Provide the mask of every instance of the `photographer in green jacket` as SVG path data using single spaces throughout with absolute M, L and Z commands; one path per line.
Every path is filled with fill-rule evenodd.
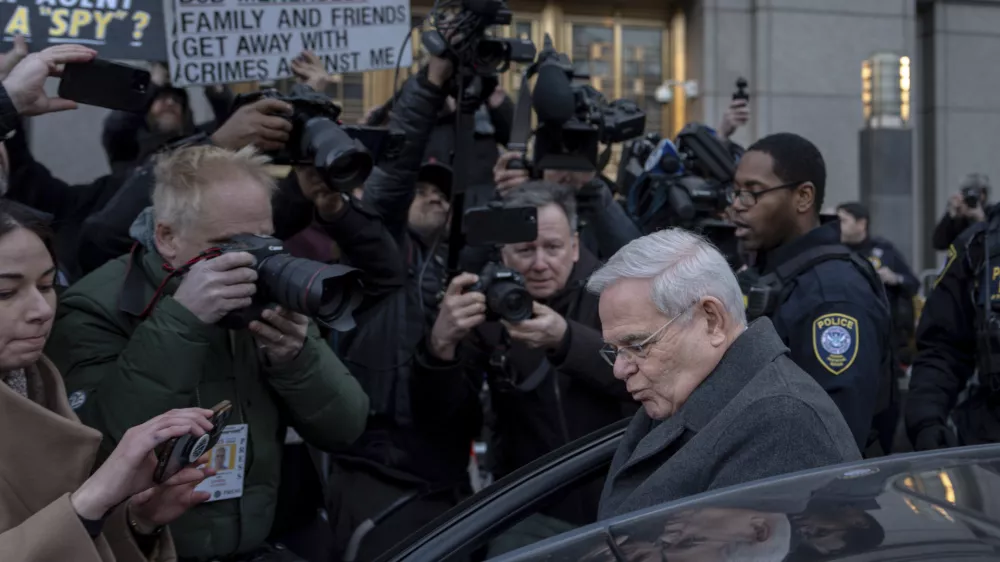
M 291 426 L 310 444 L 327 451 L 349 444 L 363 432 L 368 409 L 368 398 L 306 317 L 281 308 L 266 310 L 245 329 L 227 329 L 218 323 L 231 312 L 246 309 L 257 289 L 253 255 L 245 252 L 205 253 L 239 234 L 273 234 L 271 199 L 275 186 L 262 158 L 249 149 L 236 152 L 210 146 L 194 146 L 170 152 L 157 164 L 152 213 L 144 227 L 139 220 L 131 233 L 139 243 L 131 253 L 102 266 L 70 288 L 62 298 L 47 352 L 65 376 L 70 402 L 83 422 L 104 433 L 103 450 L 111 450 L 127 429 L 171 408 L 210 407 L 226 399 L 234 405 L 230 420 L 211 456 L 216 475 L 198 487 L 213 497 L 170 525 L 180 560 L 298 560 L 287 552 L 265 544 L 274 520 L 286 427 Z

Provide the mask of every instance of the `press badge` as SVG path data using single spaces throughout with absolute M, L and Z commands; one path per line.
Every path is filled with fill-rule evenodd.
M 195 490 L 209 493 L 212 497 L 206 502 L 212 502 L 238 498 L 242 497 L 243 493 L 244 481 L 248 443 L 248 424 L 233 424 L 225 427 L 221 436 L 215 446 L 211 451 L 208 467 L 215 469 L 216 474 L 202 482 Z

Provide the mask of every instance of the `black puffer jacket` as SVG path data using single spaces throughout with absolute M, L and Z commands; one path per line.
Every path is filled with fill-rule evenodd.
M 342 359 L 370 397 L 372 413 L 365 432 L 352 448 L 339 456 L 342 462 L 362 463 L 385 476 L 420 485 L 464 487 L 468 482 L 466 471 L 471 440 L 478 434 L 483 419 L 478 401 L 472 400 L 460 407 L 452 426 L 414 423 L 408 386 L 416 349 L 436 316 L 438 299 L 445 273 L 444 245 L 440 243 L 433 253 L 407 226 L 409 208 L 414 198 L 417 173 L 438 114 L 445 101 L 446 92 L 431 84 L 422 73 L 404 83 L 390 117 L 390 127 L 405 134 L 408 141 L 398 158 L 380 165 L 372 174 L 365 186 L 364 202 L 381 214 L 386 225 L 396 238 L 406 261 L 409 277 L 406 287 L 385 299 L 357 320 L 359 328 L 342 339 L 339 346 Z
M 462 423 L 456 414 L 473 402 L 478 404 L 478 390 L 485 374 L 490 386 L 493 409 L 496 416 L 496 439 L 492 446 L 495 452 L 498 476 L 503 476 L 561 446 L 630 415 L 637 409 L 623 383 L 614 377 L 612 367 L 597 356 L 603 344 L 598 309 L 598 297 L 585 291 L 586 280 L 601 264 L 586 249 L 582 250 L 565 289 L 544 303 L 568 320 L 569 329 L 560 349 L 548 352 L 532 349 L 519 342 L 512 342 L 500 323 L 494 322 L 483 324 L 463 343 L 456 361 L 444 361 L 434 358 L 422 344 L 411 385 L 414 411 L 420 421 L 451 427 Z M 589 487 L 547 510 L 547 514 L 577 524 L 594 521 L 603 477 Z

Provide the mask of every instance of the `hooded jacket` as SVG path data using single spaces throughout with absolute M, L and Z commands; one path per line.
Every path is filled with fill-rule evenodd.
M 125 505 L 113 510 L 105 521 L 102 534 L 92 540 L 70 502 L 70 495 L 86 481 L 97 457 L 100 433 L 82 424 L 70 408 L 61 375 L 47 359 L 43 358 L 26 373 L 41 385 L 38 401 L 20 396 L 0 382 L 0 477 L 0 560 L 15 562 L 175 562 L 176 558 L 169 533 L 164 531 L 149 558 L 141 552 L 128 527 Z
M 106 456 L 127 429 L 169 409 L 198 406 L 207 408 L 228 399 L 234 406 L 231 424 L 249 424 L 249 440 L 242 498 L 207 503 L 194 508 L 171 525 L 179 556 L 201 560 L 247 552 L 262 546 L 272 527 L 276 507 L 284 437 L 290 425 L 310 444 L 328 451 L 352 442 L 363 430 L 368 408 L 368 398 L 319 335 L 313 324 L 299 356 L 287 363 L 272 366 L 261 353 L 248 330 L 231 331 L 203 323 L 172 297 L 181 280 L 167 277 L 163 260 L 153 248 L 139 246 L 132 253 L 111 261 L 77 283 L 63 295 L 47 351 L 64 374 L 68 390 L 85 397 L 77 412 L 83 421 L 103 433 L 102 453 Z M 141 318 L 141 308 L 153 302 L 148 316 Z M 137 239 L 149 239 L 137 228 Z

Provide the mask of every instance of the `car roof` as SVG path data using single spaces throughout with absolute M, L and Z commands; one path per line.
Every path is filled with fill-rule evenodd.
M 530 546 L 499 558 L 504 562 L 522 562 L 530 560 L 598 562 L 632 560 L 708 561 L 751 560 L 996 560 L 1000 555 L 1000 444 L 886 457 L 771 478 L 703 494 L 600 522 Z

